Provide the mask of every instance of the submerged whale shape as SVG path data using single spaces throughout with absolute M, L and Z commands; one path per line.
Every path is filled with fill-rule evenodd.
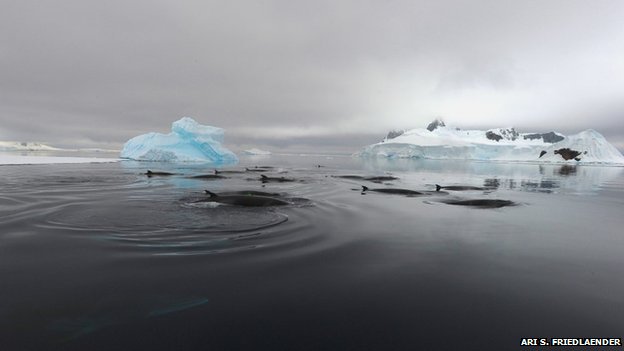
M 515 202 L 507 200 L 491 199 L 474 199 L 470 200 L 453 200 L 441 201 L 447 204 L 453 205 L 466 206 L 478 208 L 499 208 L 509 206 L 513 206 L 517 205 Z
M 395 194 L 400 195 L 411 196 L 424 195 L 424 193 L 407 189 L 387 188 L 370 189 L 366 186 L 362 186 L 362 193 L 366 192 L 367 191 L 384 193 L 389 194 Z
M 295 180 L 296 179 L 281 177 L 269 177 L 265 175 L 261 175 L 261 179 L 260 179 L 263 183 L 270 182 L 294 182 Z
M 480 187 L 472 186 L 441 186 L 437 184 L 436 185 L 436 191 L 440 191 L 440 189 L 444 189 L 457 191 L 474 190 L 488 190 L 489 188 Z
M 218 194 L 205 190 L 206 194 L 210 195 L 209 201 L 232 205 L 250 207 L 260 207 L 279 206 L 290 205 L 291 203 L 283 200 L 267 196 L 247 195 L 230 195 Z
M 85 336 L 94 332 L 110 326 L 123 324 L 140 322 L 148 318 L 156 318 L 194 308 L 201 306 L 208 303 L 208 299 L 203 297 L 185 297 L 149 296 L 140 301 L 119 300 L 114 298 L 106 298 L 97 302 L 85 315 L 79 316 L 71 316 L 55 320 L 47 328 L 58 336 L 60 342 L 68 342 Z
M 175 175 L 175 173 L 164 172 L 160 172 L 158 171 L 154 172 L 150 170 L 146 170 L 148 171 L 144 174 L 149 177 L 156 176 L 168 176 Z

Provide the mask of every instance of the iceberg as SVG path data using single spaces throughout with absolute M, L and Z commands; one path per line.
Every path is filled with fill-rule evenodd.
M 440 159 L 459 160 L 510 161 L 553 163 L 598 164 L 624 164 L 624 156 L 597 131 L 590 129 L 571 136 L 566 136 L 553 131 L 546 133 L 520 133 L 513 128 L 497 128 L 486 130 L 464 130 L 445 126 L 442 121 L 434 122 L 426 128 L 418 128 L 404 131 L 400 135 L 390 134 L 381 142 L 364 147 L 356 156 L 365 157 Z
M 178 162 L 208 162 L 218 164 L 238 162 L 236 155 L 222 145 L 224 137 L 224 130 L 216 127 L 202 125 L 189 117 L 184 117 L 172 123 L 172 130 L 170 134 L 165 134 L 153 132 L 137 136 L 129 140 L 125 143 L 120 156 L 122 158 L 143 161 Z

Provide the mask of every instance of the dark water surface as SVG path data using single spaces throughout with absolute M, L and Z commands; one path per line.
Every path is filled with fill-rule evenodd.
M 293 182 L 261 184 L 257 172 L 225 174 L 229 179 L 203 180 L 189 177 L 213 172 L 206 166 L 127 162 L 105 164 L 0 166 L 0 350 L 518 350 L 521 338 L 624 337 L 624 169 L 604 167 L 504 164 L 469 162 L 360 160 L 347 157 L 272 156 L 246 159 L 228 169 L 261 166 L 275 166 L 265 175 L 297 179 Z M 257 190 L 279 193 L 293 204 L 287 206 L 250 208 L 205 202 L 204 188 L 216 193 L 239 190 Z M 513 201 L 517 206 L 487 209 L 448 205 L 446 199 L 496 199 Z M 395 187 L 428 192 L 422 196 L 409 197 L 373 192 L 360 194 L 361 184 L 373 188 Z M 336 175 L 380 176 L 390 173 L 400 179 L 382 184 L 332 177 Z M 435 184 L 480 186 L 489 190 L 434 192 Z M 146 169 L 179 173 L 168 177 L 145 177 Z

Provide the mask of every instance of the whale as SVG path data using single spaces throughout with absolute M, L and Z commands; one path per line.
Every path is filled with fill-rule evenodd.
M 398 177 L 390 176 L 375 176 L 373 177 L 365 177 L 364 180 L 371 181 L 371 182 L 380 183 L 384 181 L 398 180 Z
M 380 183 L 384 181 L 388 181 L 397 180 L 398 178 L 399 177 L 387 176 L 368 176 L 368 177 L 356 175 L 337 175 L 339 176 L 334 176 L 332 177 L 338 178 L 354 180 L 363 180 L 370 181 L 376 183 Z
M 146 170 L 148 171 L 144 174 L 149 177 L 156 176 L 168 176 L 175 175 L 175 173 L 164 172 L 160 172 L 158 171 L 154 172 L 150 170 Z
M 235 170 L 221 170 L 215 169 L 214 172 L 215 175 L 222 174 L 236 174 L 245 173 L 245 171 Z
M 281 177 L 269 177 L 265 175 L 261 175 L 261 179 L 260 177 L 261 182 L 265 183 L 270 182 L 294 182 L 295 180 L 296 179 Z
M 266 166 L 268 167 L 260 167 L 256 166 L 255 168 L 247 168 L 246 166 L 245 171 L 248 172 L 265 172 L 269 171 L 275 167 Z
M 224 196 L 222 195 L 238 195 L 255 196 L 276 197 L 281 196 L 281 194 L 279 193 L 273 193 L 261 191 L 251 190 L 242 190 L 238 191 L 233 191 L 223 192 L 218 195 Z
M 472 186 L 441 186 L 437 184 L 436 185 L 436 191 L 441 191 L 439 190 L 444 189 L 456 191 L 475 190 L 488 190 L 489 188 L 480 187 Z
M 202 175 L 198 175 L 190 177 L 190 178 L 197 179 L 212 180 L 219 179 L 226 179 L 227 177 L 217 174 L 204 174 Z
M 452 205 L 465 206 L 477 208 L 499 208 L 509 206 L 513 206 L 517 205 L 515 202 L 507 200 L 491 199 L 474 199 L 470 200 L 451 200 L 441 201 L 444 203 Z
M 391 188 L 386 188 L 370 189 L 366 186 L 362 186 L 362 194 L 363 194 L 368 191 L 375 192 L 390 194 L 395 194 L 399 195 L 412 196 L 424 195 L 424 193 L 412 190 L 407 189 Z
M 203 201 L 208 201 L 238 206 L 251 207 L 262 207 L 279 206 L 290 205 L 291 203 L 283 200 L 272 197 L 267 196 L 247 195 L 236 195 L 218 194 L 205 190 L 205 193 L 209 195 L 209 199 Z

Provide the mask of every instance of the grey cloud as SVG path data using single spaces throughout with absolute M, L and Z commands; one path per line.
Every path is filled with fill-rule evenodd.
M 491 126 L 527 123 L 526 127 L 540 131 L 542 126 L 594 127 L 599 130 L 615 126 L 624 109 L 621 105 L 624 70 L 614 62 L 624 61 L 623 53 L 615 45 L 624 39 L 620 16 L 624 7 L 621 1 L 416 1 L 192 1 L 183 3 L 168 1 L 92 1 L 62 0 L 53 2 L 2 0 L 0 17 L 0 137 L 71 143 L 72 138 L 95 143 L 121 143 L 133 135 L 150 131 L 167 131 L 172 121 L 187 114 L 204 123 L 224 127 L 242 145 L 246 139 L 271 145 L 269 136 L 254 139 L 247 131 L 257 128 L 309 127 L 313 130 L 328 130 L 336 132 L 308 136 L 306 144 L 339 142 L 341 131 L 355 143 L 363 141 L 353 135 L 384 135 L 389 128 L 422 126 L 437 115 L 457 120 L 459 125 L 484 124 Z M 603 85 L 605 99 L 585 96 L 583 90 L 560 93 L 576 77 L 581 88 L 594 77 L 603 77 L 609 65 L 613 65 L 611 81 Z M 462 110 L 462 104 L 477 99 L 480 104 L 472 110 Z M 494 113 L 480 108 L 499 103 L 504 102 Z M 592 51 L 596 57 L 585 58 Z

